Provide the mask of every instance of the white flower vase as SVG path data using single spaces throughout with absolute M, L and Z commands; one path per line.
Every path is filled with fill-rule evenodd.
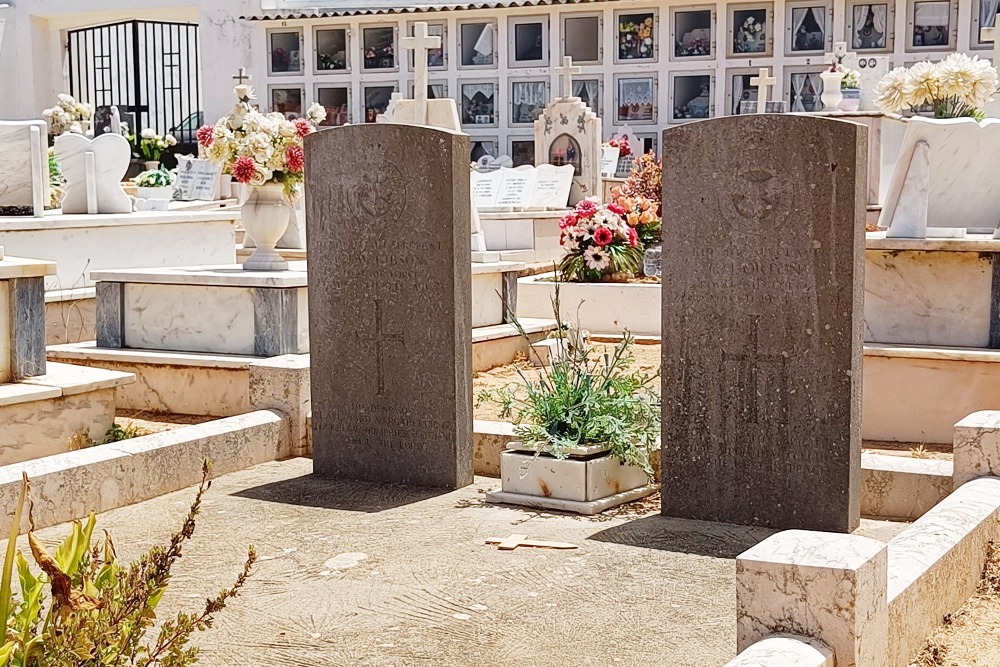
M 284 186 L 280 183 L 269 183 L 259 186 L 247 186 L 249 194 L 242 208 L 242 224 L 248 235 L 255 241 L 256 249 L 243 265 L 243 270 L 270 271 L 279 271 L 288 269 L 288 263 L 275 249 L 276 244 L 282 237 L 289 223 L 292 203 L 285 197 Z
M 160 166 L 160 161 L 145 161 L 144 166 L 145 170 L 158 170 Z
M 823 84 L 823 90 L 821 96 L 821 100 L 823 104 L 823 111 L 837 111 L 843 98 L 841 90 L 841 83 L 845 73 L 838 71 L 825 71 L 820 74 Z

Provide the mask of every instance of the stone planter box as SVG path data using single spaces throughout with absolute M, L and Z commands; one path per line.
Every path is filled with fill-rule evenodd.
M 650 482 L 640 467 L 625 464 L 607 453 L 607 448 L 599 446 L 582 447 L 573 450 L 568 459 L 559 459 L 547 454 L 537 455 L 519 442 L 511 442 L 500 456 L 501 490 L 487 493 L 488 502 L 522 505 L 538 508 L 561 510 L 585 514 L 594 514 L 653 493 L 658 487 Z

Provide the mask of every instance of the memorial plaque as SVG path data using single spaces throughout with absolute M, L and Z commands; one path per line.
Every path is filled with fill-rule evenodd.
M 386 124 L 337 127 L 306 137 L 306 203 L 308 220 L 309 292 L 314 471 L 319 476 L 454 488 L 473 483 L 471 403 L 471 336 L 470 187 L 467 135 L 428 127 Z
M 529 208 L 544 208 L 559 209 L 566 208 L 572 187 L 574 175 L 574 169 L 573 165 L 556 166 L 547 164 L 537 166 L 534 190 L 528 202 Z
M 807 116 L 757 115 L 706 120 L 666 130 L 663 135 L 664 172 L 663 210 L 684 211 L 685 215 L 664 217 L 662 287 L 663 515 L 776 528 L 849 532 L 859 524 L 862 318 L 867 129 L 859 124 Z
M 178 156 L 177 183 L 175 188 L 178 193 L 178 199 L 184 201 L 205 200 L 210 201 L 218 198 L 219 181 L 221 176 L 221 166 L 209 160 L 182 156 Z
M 534 189 L 536 174 L 535 167 L 528 165 L 513 169 L 501 168 L 502 177 L 494 205 L 499 208 L 525 208 Z
M 500 184 L 503 174 L 499 167 L 491 172 L 486 173 L 475 171 L 470 172 L 473 202 L 477 208 L 489 208 L 494 206 Z

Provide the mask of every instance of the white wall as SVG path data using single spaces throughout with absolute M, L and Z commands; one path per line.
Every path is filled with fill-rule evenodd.
M 42 109 L 54 105 L 57 93 L 69 91 L 66 31 L 78 28 L 134 19 L 187 22 L 200 24 L 202 87 L 206 118 L 213 120 L 228 111 L 232 105 L 231 78 L 239 64 L 251 65 L 254 49 L 263 50 L 263 37 L 257 37 L 258 26 L 239 21 L 239 16 L 259 11 L 260 0 L 128 0 L 142 8 L 122 9 L 123 0 L 11 0 L 14 6 L 6 11 L 7 23 L 0 49 L 0 119 L 40 118 Z

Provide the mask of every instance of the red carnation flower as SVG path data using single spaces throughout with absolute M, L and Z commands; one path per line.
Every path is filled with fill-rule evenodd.
M 613 232 L 608 227 L 598 227 L 595 231 L 593 236 L 595 244 L 601 247 L 609 245 L 613 242 L 614 238 Z
M 198 144 L 206 149 L 211 146 L 214 140 L 214 128 L 209 125 L 204 125 L 197 130 L 196 135 Z
M 313 128 L 309 121 L 303 118 L 298 118 L 293 121 L 294 125 L 295 125 L 298 136 L 305 137 L 313 132 Z
M 633 247 L 637 246 L 639 242 L 639 238 L 637 233 L 635 229 L 631 227 L 628 228 L 629 242 L 629 246 Z
M 577 220 L 577 217 L 575 213 L 570 212 L 565 215 L 560 219 L 559 226 L 560 229 L 566 229 L 566 228 L 576 224 Z
M 625 214 L 625 209 L 617 203 L 611 203 L 607 205 L 608 210 L 617 215 L 622 216 Z
M 296 145 L 291 145 L 286 149 L 285 156 L 285 160 L 289 171 L 293 173 L 301 173 L 304 167 L 304 151 L 302 146 Z
M 231 168 L 232 177 L 239 183 L 246 184 L 250 182 L 256 170 L 256 165 L 254 159 L 248 156 L 241 156 L 234 161 Z

